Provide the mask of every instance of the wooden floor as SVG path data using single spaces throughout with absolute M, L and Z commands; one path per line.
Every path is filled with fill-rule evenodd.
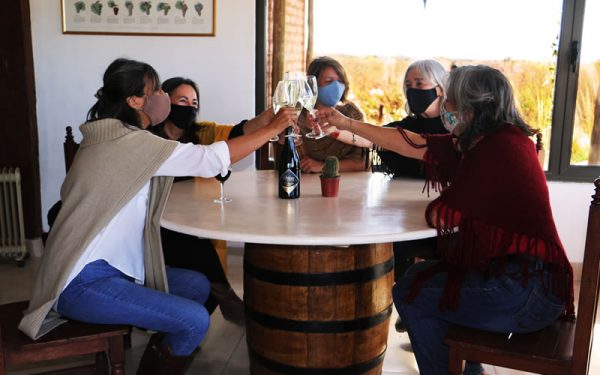
M 242 375 L 249 374 L 248 365 L 248 356 L 246 346 L 244 329 L 236 326 L 224 320 L 218 309 L 211 317 L 211 325 L 207 336 L 203 342 L 191 368 L 188 374 L 218 375 Z M 39 264 L 39 258 L 30 258 L 24 268 L 17 268 L 14 262 L 0 261 L 0 303 L 22 300 L 28 298 L 33 278 Z M 393 324 L 397 316 L 394 310 L 388 343 L 388 349 L 385 357 L 383 375 L 412 374 L 418 374 L 416 363 L 412 353 L 410 344 L 406 333 L 399 334 L 394 331 Z M 229 268 L 229 277 L 233 287 L 241 297 L 243 288 L 242 281 L 242 249 L 238 246 L 230 249 L 228 260 Z M 133 331 L 133 347 L 127 350 L 126 361 L 126 373 L 134 374 L 148 338 L 146 333 L 139 331 Z M 589 374 L 600 374 L 600 340 L 596 340 Z M 514 375 L 527 373 L 496 367 L 484 366 L 489 375 Z M 22 375 L 31 373 L 29 368 L 11 368 L 10 375 Z M 46 372 L 65 365 L 61 363 L 49 363 L 42 369 Z M 77 360 L 77 362 L 88 362 L 92 360 L 85 357 Z M 42 372 L 39 366 L 36 371 Z M 595 332 L 599 335 L 600 331 Z

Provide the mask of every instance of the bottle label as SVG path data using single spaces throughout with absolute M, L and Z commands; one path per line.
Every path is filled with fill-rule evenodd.
M 292 172 L 292 170 L 288 169 L 280 176 L 280 185 L 282 188 L 288 195 L 289 196 L 299 184 L 299 179 L 297 175 Z

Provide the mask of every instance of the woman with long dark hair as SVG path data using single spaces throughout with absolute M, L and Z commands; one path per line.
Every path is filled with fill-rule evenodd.
M 196 118 L 200 107 L 198 86 L 193 80 L 181 77 L 175 77 L 165 80 L 162 84 L 162 89 L 170 96 L 171 110 L 169 116 L 161 124 L 148 128 L 153 133 L 164 138 L 186 143 L 209 145 L 215 142 L 235 138 L 252 132 L 269 123 L 273 117 L 273 109 L 268 109 L 253 119 L 245 120 L 234 126 L 224 125 L 206 121 L 198 122 Z M 231 287 L 219 258 L 215 245 L 220 242 L 176 232 L 161 227 L 162 246 L 166 264 L 175 267 L 190 269 L 203 273 L 209 279 L 211 286 L 211 291 L 205 305 L 210 314 L 219 306 L 224 318 L 239 325 L 245 325 L 244 304 Z M 175 183 L 179 180 L 184 178 L 176 178 Z
M 165 267 L 162 254 L 159 232 L 159 222 L 172 182 L 172 176 L 197 176 L 210 177 L 227 172 L 229 165 L 255 150 L 295 120 L 295 112 L 283 110 L 267 125 L 249 135 L 207 146 L 180 143 L 159 138 L 144 130 L 152 124 L 160 124 L 170 113 L 169 97 L 161 90 L 158 74 L 149 64 L 127 59 L 118 59 L 110 64 L 103 77 L 103 85 L 96 94 L 97 101 L 89 111 L 87 121 L 80 128 L 83 138 L 76 156 L 61 188 L 62 206 L 48 238 L 28 309 L 18 327 L 31 338 L 36 339 L 63 322 L 65 318 L 99 324 L 126 324 L 158 332 L 151 339 L 140 363 L 138 374 L 183 374 L 191 362 L 192 354 L 208 330 L 209 316 L 203 305 L 210 291 L 209 282 L 203 274 L 189 270 Z

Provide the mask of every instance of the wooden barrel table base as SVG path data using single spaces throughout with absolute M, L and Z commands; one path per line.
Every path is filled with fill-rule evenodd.
M 246 334 L 252 374 L 315 374 L 365 374 L 372 375 L 381 373 L 387 342 L 389 324 L 393 306 L 391 292 L 393 281 L 393 253 L 391 243 L 347 246 L 309 246 L 271 245 L 247 243 L 244 256 L 244 298 L 246 306 Z

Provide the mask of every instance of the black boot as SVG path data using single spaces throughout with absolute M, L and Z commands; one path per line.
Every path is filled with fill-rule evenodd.
M 241 326 L 245 326 L 245 310 L 244 303 L 237 295 L 228 283 L 213 283 L 211 286 L 211 293 L 217 301 L 223 316 L 227 320 Z
M 403 322 L 400 316 L 399 315 L 395 323 L 395 329 L 398 333 L 402 333 L 407 331 L 406 327 Z
M 161 347 L 160 344 L 163 334 L 155 334 L 151 336 L 138 367 L 137 375 L 184 375 L 190 366 L 194 356 L 193 354 L 188 356 L 176 356 L 172 355 L 170 349 Z

